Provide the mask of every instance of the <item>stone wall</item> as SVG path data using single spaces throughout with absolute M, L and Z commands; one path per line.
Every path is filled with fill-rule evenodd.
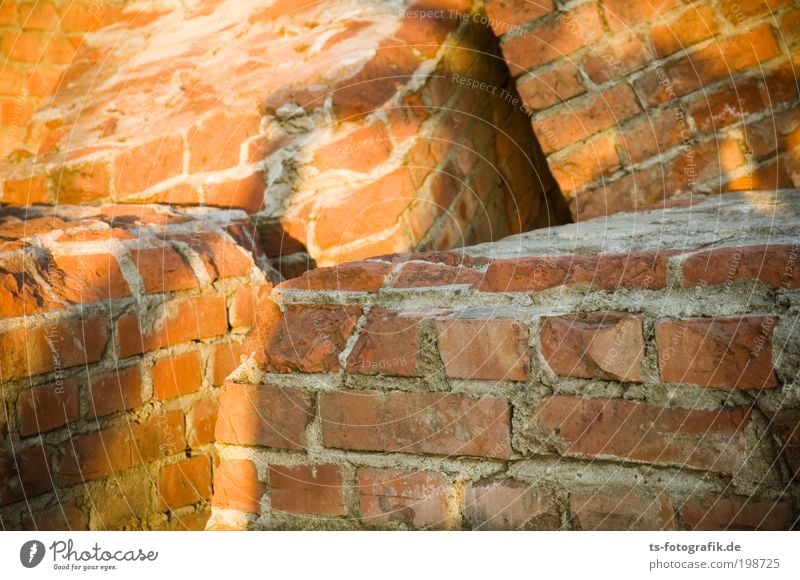
M 251 357 L 232 374 L 222 391 L 216 434 L 220 463 L 215 475 L 211 529 L 382 528 L 405 529 L 790 529 L 800 515 L 798 444 L 800 411 L 798 331 L 800 267 L 796 220 L 800 197 L 794 192 L 739 195 L 637 214 L 634 227 L 630 213 L 513 237 L 460 251 L 386 256 L 314 271 L 276 286 L 259 327 L 248 334 L 243 352 Z

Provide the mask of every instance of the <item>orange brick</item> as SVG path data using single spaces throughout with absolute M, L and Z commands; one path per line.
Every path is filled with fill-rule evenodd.
M 616 147 L 616 140 L 614 135 L 604 135 L 568 151 L 553 154 L 548 159 L 548 164 L 562 191 L 566 194 L 579 188 L 586 184 L 610 175 L 622 167 Z
M 304 465 L 288 466 L 270 465 L 269 472 L 271 507 L 277 512 L 334 516 L 347 514 L 344 502 L 341 471 L 337 465 Z
M 114 183 L 117 194 L 123 197 L 127 194 L 137 193 L 165 180 L 180 174 L 183 168 L 183 143 L 180 137 L 165 137 L 155 139 L 141 145 L 126 149 L 119 153 L 115 160 L 115 168 Z
M 266 485 L 258 479 L 255 466 L 250 460 L 230 460 L 222 459 L 215 470 L 214 485 L 214 491 L 212 505 L 218 508 L 231 509 L 260 514 L 260 501 L 266 489 Z
M 23 437 L 38 433 L 43 433 L 77 420 L 79 415 L 78 387 L 75 380 L 68 380 L 58 383 L 31 389 L 21 392 L 17 402 L 18 432 Z
M 668 23 L 658 22 L 652 29 L 653 40 L 657 55 L 662 58 L 680 50 L 684 50 L 693 45 L 708 39 L 716 34 L 718 27 L 714 14 L 708 6 L 690 7 L 681 13 L 672 21 Z
M 108 415 L 120 411 L 132 409 L 141 405 L 141 374 L 138 366 L 133 366 L 117 370 L 90 378 L 89 389 L 89 417 L 93 418 Z
M 202 373 L 200 357 L 196 350 L 185 354 L 165 357 L 158 360 L 152 368 L 152 377 L 155 399 L 165 400 L 195 392 L 199 390 L 202 384 Z
M 159 470 L 158 483 L 158 489 L 161 510 L 173 511 L 179 508 L 194 504 L 211 498 L 211 465 L 208 456 L 198 456 L 187 460 L 165 466 Z

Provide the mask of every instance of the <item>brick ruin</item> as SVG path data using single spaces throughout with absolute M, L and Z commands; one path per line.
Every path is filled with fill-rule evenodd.
M 800 94 L 797 77 L 800 5 L 793 1 L 554 0 L 120 1 L 0 1 L 0 482 L 0 529 L 792 529 L 800 515 L 800 410 L 798 330 L 800 170 Z

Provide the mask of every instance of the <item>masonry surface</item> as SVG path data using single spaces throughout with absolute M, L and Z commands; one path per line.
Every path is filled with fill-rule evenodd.
M 800 7 L 795 1 L 702 2 L 456 0 L 218 1 L 2 1 L 0 12 L 0 529 L 792 529 L 800 517 L 800 413 L 798 325 L 800 174 L 800 93 L 796 76 Z

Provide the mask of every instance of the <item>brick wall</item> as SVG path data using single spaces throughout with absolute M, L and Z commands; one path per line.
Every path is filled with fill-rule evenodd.
M 0 458 L 0 529 L 202 529 L 208 516 L 214 453 L 212 448 L 218 386 L 239 361 L 241 341 L 258 311 L 255 304 L 271 287 L 269 267 L 263 256 L 254 258 L 254 229 L 242 211 L 203 210 L 181 211 L 161 207 L 104 205 L 90 208 L 79 207 L 4 209 L 0 215 Z
M 314 529 L 339 528 L 426 529 L 790 529 L 800 515 L 797 450 L 798 302 L 800 248 L 793 216 L 800 203 L 797 192 L 738 195 L 671 209 L 642 212 L 634 229 L 625 215 L 530 233 L 456 252 L 392 255 L 313 271 L 275 287 L 260 324 L 244 341 L 246 359 L 222 389 L 216 435 L 220 463 L 214 482 L 212 529 Z
M 777 0 L 732 1 L 624 0 L 585 1 L 539 0 L 486 0 L 487 19 L 501 39 L 501 48 L 532 117 L 532 125 L 557 182 L 569 199 L 574 217 L 581 219 L 632 209 L 690 192 L 714 193 L 799 186 L 800 172 L 797 54 L 800 7 L 797 2 Z
M 184 206 L 199 205 L 242 209 L 255 216 L 266 252 L 288 277 L 308 268 L 410 249 L 448 249 L 569 220 L 568 212 L 521 108 L 504 95 L 515 93 L 492 31 L 468 16 L 480 7 L 469 0 L 322 2 L 194 1 L 184 3 L 110 4 L 108 21 L 81 25 L 91 32 L 62 37 L 73 49 L 64 56 L 50 92 L 54 97 L 30 107 L 9 134 L 8 159 L 0 202 L 14 206 L 33 204 L 161 203 Z M 29 39 L 63 39 L 52 31 L 28 32 L 31 20 L 21 16 L 31 4 L 3 2 L 11 27 L 20 33 L 4 35 L 4 74 L 16 74 L 20 60 L 40 69 L 49 63 L 47 54 L 16 55 Z M 37 9 L 49 13 L 52 30 L 71 30 L 75 10 L 91 20 L 96 3 L 36 3 Z M 14 81 L 5 108 L 26 108 L 25 88 Z

